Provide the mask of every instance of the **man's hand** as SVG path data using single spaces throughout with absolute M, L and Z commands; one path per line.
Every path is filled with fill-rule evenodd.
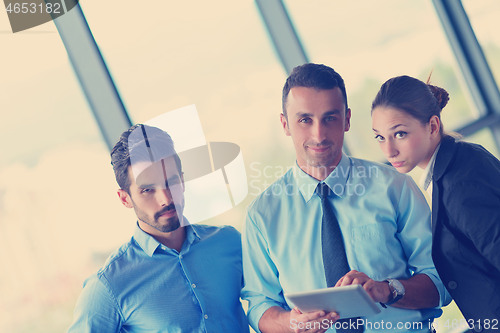
M 328 330 L 339 319 L 339 315 L 334 312 L 319 311 L 303 313 L 297 308 L 287 311 L 280 307 L 274 306 L 265 311 L 259 322 L 259 329 L 264 333 L 290 333 L 288 332 L 299 333 L 305 332 L 312 333 L 322 333 Z
M 356 270 L 352 270 L 345 275 L 336 283 L 335 287 L 341 286 L 345 286 L 358 284 L 362 286 L 375 302 L 387 303 L 392 297 L 391 291 L 387 282 L 376 281 L 370 278 L 365 274 Z
M 319 311 L 303 313 L 296 307 L 290 311 L 290 327 L 294 333 L 308 332 L 315 333 L 322 333 L 328 330 L 339 319 L 339 315 L 334 312 L 325 313 L 325 311 Z
M 417 274 L 407 279 L 399 279 L 405 289 L 405 296 L 390 306 L 407 309 L 415 309 L 432 308 L 438 306 L 439 302 L 439 294 L 436 287 L 430 278 L 425 274 Z M 336 284 L 335 287 L 359 284 L 365 289 L 375 302 L 387 303 L 392 297 L 391 291 L 388 283 L 383 281 L 381 282 L 372 280 L 364 273 L 353 270 L 344 275 Z

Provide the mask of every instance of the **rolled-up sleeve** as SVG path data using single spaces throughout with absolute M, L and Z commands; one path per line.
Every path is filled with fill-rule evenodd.
M 242 238 L 242 251 L 244 278 L 245 284 L 242 293 L 242 298 L 249 302 L 248 312 L 247 314 L 250 324 L 256 332 L 260 332 L 258 327 L 259 321 L 262 316 L 270 307 L 277 306 L 288 309 L 283 296 L 283 291 L 278 278 L 278 271 L 273 261 L 270 256 L 267 240 L 262 233 L 256 223 L 250 207 L 246 220 L 246 223 Z

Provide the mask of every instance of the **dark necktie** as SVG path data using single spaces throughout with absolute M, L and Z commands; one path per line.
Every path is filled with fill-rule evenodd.
M 321 199 L 323 213 L 321 235 L 323 261 L 327 286 L 333 287 L 340 278 L 350 271 L 347 259 L 341 231 L 336 217 L 328 197 L 332 192 L 326 183 L 319 183 L 315 191 Z M 351 318 L 349 319 L 343 319 L 339 320 L 337 325 L 342 325 L 346 327 L 354 327 L 358 329 L 337 329 L 337 332 L 350 333 L 364 332 L 363 326 L 351 325 L 347 326 L 352 320 L 355 324 L 358 318 Z

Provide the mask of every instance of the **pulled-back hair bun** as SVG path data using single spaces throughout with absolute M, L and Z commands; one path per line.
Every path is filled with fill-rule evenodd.
M 432 117 L 437 116 L 440 120 L 440 113 L 449 100 L 449 96 L 446 90 L 406 75 L 391 78 L 382 85 L 372 104 L 372 115 L 374 109 L 380 106 L 393 108 L 405 113 L 420 121 L 420 124 L 427 125 Z M 443 129 L 442 122 L 440 122 L 440 134 L 443 135 Z
M 449 96 L 448 92 L 444 89 L 427 83 L 427 85 L 436 99 L 439 107 L 441 111 L 445 106 L 446 106 L 449 100 Z

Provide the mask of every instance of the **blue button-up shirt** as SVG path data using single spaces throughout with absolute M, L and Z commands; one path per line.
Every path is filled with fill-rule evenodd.
M 186 227 L 186 238 L 180 253 L 161 244 L 138 227 L 132 239 L 109 257 L 103 268 L 85 282 L 83 291 L 76 305 L 74 322 L 68 332 L 218 332 L 249 332 L 248 324 L 239 299 L 242 283 L 241 248 L 240 233 L 232 227 L 220 227 L 200 225 L 191 225 Z
M 434 282 L 440 295 L 440 304 L 438 308 L 415 310 L 400 309 L 394 307 L 382 308 L 379 314 L 366 318 L 365 332 L 382 331 L 398 332 L 429 331 L 429 321 L 441 314 L 440 306 L 449 303 L 450 298 L 439 278 L 431 258 L 431 237 L 430 210 L 421 192 L 410 177 L 399 173 L 391 167 L 343 155 L 339 165 L 324 181 L 336 195 L 330 199 L 336 213 L 342 233 L 350 268 L 364 273 L 374 280 L 382 281 L 388 278 L 407 279 L 416 274 L 426 274 Z M 327 287 L 322 259 L 321 238 L 321 227 L 322 215 L 321 200 L 315 192 L 318 181 L 304 172 L 297 165 L 260 195 L 249 207 L 243 239 L 243 260 L 245 283 L 241 296 L 249 301 L 248 317 L 253 328 L 258 331 L 258 323 L 263 313 L 272 306 L 279 306 L 290 310 L 294 305 L 284 297 L 284 293 L 312 290 Z

